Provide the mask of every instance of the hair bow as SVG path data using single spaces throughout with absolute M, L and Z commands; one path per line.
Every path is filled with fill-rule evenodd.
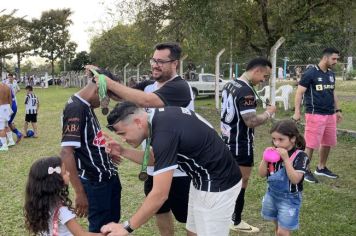
M 48 174 L 50 175 L 56 172 L 58 174 L 62 173 L 61 172 L 61 167 L 58 166 L 54 168 L 53 167 L 49 167 L 48 170 Z

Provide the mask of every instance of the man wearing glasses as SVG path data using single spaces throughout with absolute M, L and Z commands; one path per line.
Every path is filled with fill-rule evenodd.
M 150 82 L 145 81 L 135 86 L 136 90 L 120 84 L 115 83 L 107 77 L 107 87 L 110 91 L 123 99 L 134 103 L 143 108 L 155 108 L 169 106 L 185 107 L 191 110 L 195 109 L 194 108 L 192 91 L 188 83 L 177 75 L 177 69 L 182 51 L 178 43 L 162 43 L 156 45 L 154 54 L 150 61 L 151 68 L 154 81 Z M 168 198 L 156 214 L 156 222 L 161 235 L 167 236 L 174 235 L 174 226 L 171 211 L 177 220 L 182 223 L 186 223 L 187 215 L 190 180 L 186 173 L 176 168 L 173 177 L 172 184 Z M 147 167 L 148 178 L 144 185 L 144 191 L 147 196 L 152 189 L 153 183 L 153 167 Z
M 221 130 L 222 138 L 229 148 L 232 154 L 239 166 L 242 176 L 242 188 L 236 202 L 234 212 L 232 218 L 233 223 L 230 227 L 231 230 L 250 233 L 259 232 L 258 228 L 250 225 L 241 219 L 241 215 L 244 207 L 244 197 L 250 175 L 254 164 L 253 153 L 254 128 L 265 123 L 270 118 L 271 118 L 277 107 L 268 105 L 266 110 L 261 114 L 256 114 L 257 99 L 257 95 L 253 87 L 258 84 L 269 79 L 271 72 L 272 65 L 267 59 L 261 58 L 255 58 L 248 63 L 246 70 L 241 77 L 226 84 L 223 89 L 222 93 L 221 120 Z

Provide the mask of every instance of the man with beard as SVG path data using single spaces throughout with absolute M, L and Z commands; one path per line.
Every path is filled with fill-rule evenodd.
M 336 124 L 342 120 L 342 111 L 338 104 L 338 100 L 334 91 L 335 87 L 335 74 L 330 70 L 336 64 L 339 57 L 339 51 L 334 48 L 326 48 L 323 52 L 319 64 L 308 69 L 303 75 L 299 83 L 295 98 L 295 112 L 293 118 L 298 122 L 301 117 L 300 106 L 304 95 L 305 113 L 305 135 L 306 147 L 305 151 L 311 161 L 314 149 L 319 149 L 319 162 L 314 174 L 331 178 L 338 178 L 338 175 L 335 174 L 326 167 L 326 164 L 331 147 L 335 146 L 337 142 L 336 131 Z M 316 183 L 318 182 L 309 169 L 305 174 L 304 178 L 307 182 Z
M 194 109 L 192 92 L 188 83 L 176 74 L 181 54 L 181 47 L 176 43 L 162 43 L 156 45 L 154 54 L 150 61 L 153 81 L 145 81 L 135 86 L 136 90 L 120 84 L 115 83 L 107 77 L 107 87 L 110 91 L 123 99 L 134 103 L 143 108 L 153 108 L 169 106 L 174 106 L 185 107 L 191 110 Z M 174 176 L 170 190 L 169 197 L 162 206 L 156 213 L 156 222 L 161 235 L 168 236 L 174 235 L 174 226 L 171 211 L 177 220 L 182 223 L 186 223 L 187 217 L 188 204 L 190 180 L 186 173 L 178 169 L 174 170 Z M 144 189 L 146 196 L 151 192 L 153 184 L 153 167 L 148 167 L 147 172 L 149 176 L 145 182 Z

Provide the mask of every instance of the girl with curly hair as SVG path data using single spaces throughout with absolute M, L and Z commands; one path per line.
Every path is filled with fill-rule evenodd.
M 30 170 L 26 187 L 26 192 L 24 210 L 26 228 L 27 228 L 31 235 L 52 236 L 78 236 L 98 236 L 103 234 L 86 232 L 79 224 L 76 220 L 76 216 L 73 212 L 72 203 L 68 196 L 69 173 L 59 157 L 45 157 L 34 162 Z

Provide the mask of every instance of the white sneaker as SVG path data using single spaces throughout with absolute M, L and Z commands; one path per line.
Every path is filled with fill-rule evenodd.
M 244 221 L 242 219 L 241 222 L 237 225 L 232 224 L 230 225 L 230 229 L 234 231 L 238 231 L 248 233 L 256 233 L 260 231 L 258 228 L 251 225 L 250 225 Z
M 8 147 L 13 146 L 15 146 L 15 142 L 13 140 L 7 144 Z
M 4 146 L 4 145 L 0 147 L 0 151 L 8 151 L 8 146 Z

